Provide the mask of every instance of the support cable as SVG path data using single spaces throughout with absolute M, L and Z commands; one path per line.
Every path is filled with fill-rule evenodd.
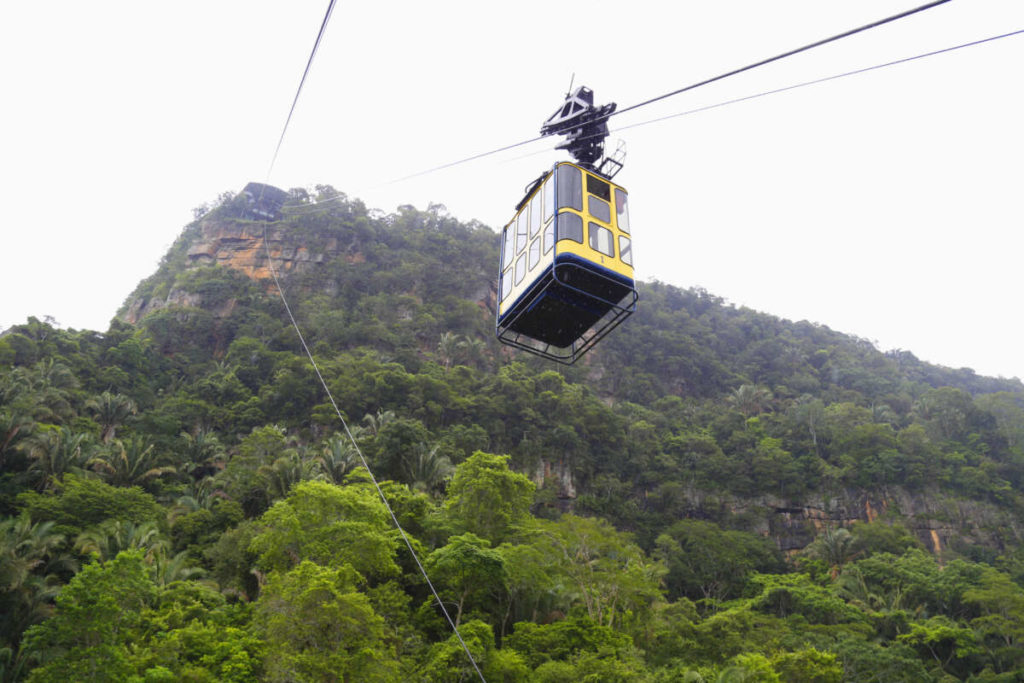
M 933 8 L 946 3 L 951 0 L 933 0 L 933 2 L 876 21 L 777 55 L 664 94 L 618 110 L 610 114 L 607 118 L 621 114 L 727 78 L 736 75 L 842 39 Z
M 735 104 L 840 79 L 906 63 L 1014 36 L 1024 35 L 1024 28 L 1014 31 L 957 45 L 853 70 L 789 85 L 727 100 L 635 123 L 625 125 L 612 129 L 612 133 L 640 127 Z M 552 146 L 526 156 L 545 153 L 557 147 Z
M 1024 29 L 1017 30 L 891 61 L 836 74 L 739 97 L 651 119 L 614 128 L 609 132 L 614 133 L 727 106 L 772 95 L 865 73 L 951 52 L 958 50 L 1024 34 Z M 486 156 L 541 140 L 542 136 L 525 142 L 507 146 L 491 152 L 480 154 L 461 161 L 451 163 L 375 186 L 379 187 L 434 172 Z M 297 213 L 322 207 L 327 204 L 349 196 L 344 194 L 311 204 L 289 207 L 289 211 Z M 516 160 L 547 153 L 558 146 L 554 143 L 542 149 L 512 158 Z
M 267 221 L 262 222 L 263 228 L 263 242 L 268 264 L 275 286 L 293 327 L 318 379 L 347 435 L 369 476 L 380 498 L 448 623 L 456 636 L 472 666 L 482 682 L 486 683 L 484 676 L 428 575 L 409 538 L 400 523 L 371 469 L 362 451 L 353 435 L 308 346 L 285 295 L 269 249 Z M 304 84 L 311 67 L 335 4 L 336 0 L 330 0 L 329 4 L 285 123 L 267 173 L 266 181 L 260 193 L 257 203 L 261 200 L 277 159 L 278 153 L 287 131 Z
M 946 3 L 951 0 L 934 0 L 927 4 L 887 17 L 780 54 L 704 80 L 626 107 L 594 120 L 597 123 L 626 112 L 635 110 L 648 105 L 674 96 L 789 57 L 889 23 L 927 10 Z M 541 140 L 545 135 L 533 138 L 434 167 L 392 180 L 383 185 L 389 185 L 429 174 L 532 143 Z

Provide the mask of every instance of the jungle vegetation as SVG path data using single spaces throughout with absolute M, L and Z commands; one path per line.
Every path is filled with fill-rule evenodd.
M 284 278 L 292 308 L 359 449 L 345 433 L 273 291 L 224 266 L 195 267 L 187 253 L 203 221 L 251 222 L 237 197 L 199 211 L 157 270 L 125 303 L 187 291 L 200 305 L 162 307 L 133 325 L 116 318 L 105 332 L 66 329 L 34 318 L 0 335 L 0 673 L 2 681 L 470 681 L 478 678 L 408 551 L 414 548 L 487 681 L 1014 681 L 1024 674 L 1024 385 L 924 363 L 906 351 L 882 353 L 869 342 L 807 322 L 794 323 L 733 305 L 705 291 L 644 282 L 639 311 L 579 364 L 567 369 L 496 345 L 487 301 L 497 263 L 497 236 L 485 225 L 458 222 L 437 205 L 382 215 L 326 186 L 295 190 L 276 229 L 311 250 L 339 243 L 339 256 Z M 401 539 L 361 459 L 367 460 L 410 543 Z

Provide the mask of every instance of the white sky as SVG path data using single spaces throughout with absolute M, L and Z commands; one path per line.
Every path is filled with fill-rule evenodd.
M 1021 296 L 1024 160 L 1023 34 L 944 55 L 619 132 L 630 152 L 618 180 L 630 190 L 638 278 L 702 287 L 734 303 L 795 320 L 807 319 L 940 364 L 1023 379 Z M 0 3 L 0 179 L 6 200 L 0 219 L 0 329 L 48 314 L 67 327 L 104 330 L 123 300 L 155 267 L 198 205 L 267 177 L 268 167 L 327 1 L 69 2 L 52 3 Z M 269 182 L 283 188 L 327 183 L 388 213 L 401 204 L 443 203 L 458 219 L 478 219 L 496 229 L 509 218 L 524 186 L 558 158 L 552 143 L 537 143 L 442 172 L 388 185 L 389 180 L 537 136 L 541 122 L 559 105 L 572 77 L 595 90 L 597 102 L 629 105 L 912 7 L 925 0 L 759 0 L 588 2 L 529 0 L 510 2 L 339 1 Z M 612 128 L 1024 28 L 1022 0 L 954 0 L 935 9 L 612 119 Z

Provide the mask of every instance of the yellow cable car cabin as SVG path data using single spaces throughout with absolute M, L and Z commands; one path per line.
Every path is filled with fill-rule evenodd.
M 503 231 L 496 332 L 502 342 L 566 364 L 574 362 L 635 310 L 637 295 L 634 284 L 633 260 L 626 190 L 596 172 L 571 162 L 561 162 L 532 186 L 518 207 L 516 215 Z

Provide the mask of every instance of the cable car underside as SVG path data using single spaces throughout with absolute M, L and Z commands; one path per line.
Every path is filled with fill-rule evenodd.
M 635 310 L 637 295 L 632 283 L 610 275 L 597 272 L 584 263 L 565 260 L 552 266 L 497 324 L 497 338 L 504 343 L 555 361 L 571 364 L 611 331 Z

